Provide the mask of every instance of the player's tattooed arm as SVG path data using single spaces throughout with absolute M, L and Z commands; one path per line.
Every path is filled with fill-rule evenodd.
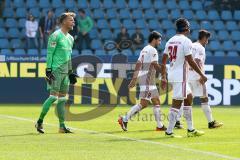
M 203 66 L 203 65 L 200 59 L 196 58 L 194 59 L 199 68 L 202 70 Z
M 140 68 L 141 70 L 142 64 L 140 61 L 137 61 L 135 68 L 135 71 L 134 71 L 132 79 L 128 86 L 130 88 L 134 87 L 136 84 L 137 79 Z
M 159 65 L 157 61 L 154 61 L 151 63 L 157 72 L 161 72 L 162 70 L 162 68 L 160 64 Z
M 192 68 L 192 69 L 198 73 L 201 77 L 199 81 L 201 81 L 199 82 L 203 84 L 207 81 L 207 77 L 206 77 L 198 66 L 197 64 L 193 59 L 192 55 L 189 55 L 185 56 L 185 57 L 188 63 Z
M 168 55 L 167 54 L 163 54 L 162 60 L 161 75 L 162 79 L 161 77 L 162 82 L 161 80 L 161 85 L 162 89 L 164 89 L 165 90 L 167 85 L 166 70 L 166 64 L 168 59 Z

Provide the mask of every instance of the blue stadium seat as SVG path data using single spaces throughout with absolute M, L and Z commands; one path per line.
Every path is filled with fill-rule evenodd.
M 97 39 L 93 39 L 91 43 L 91 48 L 95 50 L 100 49 L 102 49 L 102 42 L 101 41 Z
M 108 9 L 106 12 L 106 17 L 110 19 L 115 19 L 118 15 L 116 11 L 116 9 Z
M 232 18 L 232 12 L 227 10 L 225 10 L 221 12 L 221 18 L 224 20 L 232 20 L 233 16 Z
M 117 36 L 121 31 L 120 29 L 116 29 L 113 31 L 113 34 L 114 40 Z M 128 32 L 128 31 L 127 30 L 127 32 Z
M 49 8 L 51 5 L 49 1 L 50 0 L 39 0 L 39 7 L 42 8 Z
M 236 45 L 235 46 L 237 51 L 240 52 L 240 41 L 237 41 Z M 0 42 L 1 42 L 1 41 L 0 40 Z
M 102 9 L 95 9 L 93 12 L 93 17 L 97 19 L 103 19 L 105 17 L 104 12 Z
M 228 30 L 232 30 L 230 31 L 235 30 L 239 30 L 240 28 L 237 24 L 236 21 L 227 21 L 226 26 L 227 31 Z
M 17 8 L 22 7 L 23 7 L 25 3 L 24 4 L 24 0 L 15 0 L 11 1 L 14 3 L 12 3 L 13 7 Z
M 200 29 L 200 26 L 196 20 L 192 20 L 188 22 L 190 22 L 190 27 L 192 30 L 196 30 Z
M 234 14 L 233 16 L 235 20 L 240 20 L 240 10 L 236 10 L 235 9 Z
M 3 17 L 6 18 L 10 18 L 14 17 L 14 12 L 13 8 L 4 8 L 3 13 Z
M 131 15 L 129 10 L 127 9 L 121 9 L 119 13 L 119 18 L 124 19 L 128 19 L 130 16 Z
M 9 38 L 19 38 L 20 33 L 18 29 L 16 28 L 11 28 L 8 30 L 8 34 Z
M 101 38 L 104 40 L 108 39 L 106 40 L 111 40 L 113 38 L 112 33 L 109 29 L 103 29 L 101 32 Z
M 145 40 L 146 39 L 147 39 L 149 35 L 150 32 L 149 31 L 146 27 L 145 29 L 141 29 L 141 33 L 143 34 Z
M 93 54 L 92 50 L 88 49 L 85 49 L 81 51 L 81 55 L 93 55 Z
M 26 7 L 29 8 L 33 8 L 38 6 L 37 1 L 31 0 L 26 0 Z
M 219 42 L 220 41 L 218 41 L 212 40 L 214 41 L 210 41 L 209 46 L 212 51 L 214 51 L 218 50 L 222 48 Z
M 100 49 L 101 50 L 96 50 L 95 52 L 95 56 L 96 55 L 102 56 L 107 54 L 108 53 L 104 50 Z
M 137 51 L 136 49 L 134 53 L 132 53 L 136 56 L 139 56 L 141 51 L 141 49 L 137 49 Z
M 5 28 L 0 28 L 0 38 L 6 38 L 8 36 L 7 32 Z
M 232 30 L 231 35 L 232 40 L 236 41 L 240 41 L 240 31 L 233 31 Z
M 229 36 L 228 31 L 224 30 L 223 31 L 219 31 L 218 34 L 218 36 L 217 36 L 219 40 L 228 40 L 229 38 Z
M 211 30 L 212 28 L 212 26 L 210 22 L 208 21 L 202 21 L 201 25 L 201 29 Z
M 124 51 L 123 49 L 121 53 L 127 56 L 132 56 L 133 54 L 133 52 L 129 49 L 124 49 Z
M 10 47 L 15 49 L 18 48 L 22 48 L 22 44 L 20 40 L 21 39 L 15 38 L 17 39 L 11 39 L 10 43 Z
M 239 52 L 233 51 L 229 51 L 228 53 L 227 51 L 227 56 L 233 57 L 237 57 L 240 56 L 238 53 Z
M 132 18 L 135 19 L 142 19 L 143 18 L 142 13 L 143 15 L 142 10 L 138 9 L 134 9 L 136 10 L 133 10 L 132 14 Z
M 136 22 L 136 27 L 141 28 L 142 29 L 147 27 L 146 22 L 142 19 L 137 19 Z
M 156 18 L 156 14 L 154 10 L 153 9 L 149 9 L 145 11 L 144 18 L 147 19 L 155 19 Z
M 214 5 L 214 1 L 212 0 L 204 0 L 204 2 L 203 7 L 206 8 L 210 8 Z
M 4 22 L 2 18 L 0 18 L 0 27 L 4 27 Z
M 27 13 L 26 8 L 17 8 L 16 13 L 16 17 L 19 18 L 26 18 L 27 17 Z
M 189 20 L 193 19 L 193 17 L 194 13 L 190 10 L 184 10 L 183 14 L 183 18 L 184 17 Z
M 94 39 L 98 38 L 98 32 L 96 28 L 93 28 L 89 33 L 89 37 L 92 39 Z
M 73 49 L 72 52 L 71 56 L 74 57 L 79 55 L 79 51 L 77 49 Z
M 169 9 L 174 9 L 178 8 L 177 5 L 176 1 L 174 0 L 168 0 L 166 4 L 166 7 Z
M 208 19 L 211 20 L 219 20 L 220 18 L 220 17 L 217 11 L 215 10 L 211 10 L 209 11 L 208 12 Z
M 136 31 L 136 29 L 128 29 L 128 34 L 129 32 L 130 38 Z
M 174 20 L 178 19 L 181 15 L 181 11 L 178 9 L 174 9 L 176 10 L 171 10 L 171 18 Z
M 225 26 L 223 22 L 224 21 L 214 21 L 213 24 L 214 29 L 217 30 L 225 30 Z
M 176 30 L 174 29 L 170 29 L 168 30 L 167 30 L 165 34 L 167 38 L 168 39 L 169 39 L 176 34 Z
M 15 49 L 14 51 L 14 55 L 22 56 L 26 55 L 26 53 L 24 49 Z
M 129 8 L 132 9 L 136 9 L 140 7 L 139 2 L 136 0 L 129 0 L 128 5 Z
M 163 10 L 158 10 L 157 15 L 158 18 L 161 19 L 168 19 L 168 14 L 169 14 L 167 10 L 168 9 L 161 9 Z
M 206 20 L 207 19 L 207 15 L 205 11 L 203 10 L 197 10 L 195 15 L 197 15 L 195 17 L 199 20 Z
M 198 30 L 193 30 L 193 31 L 190 35 L 192 40 L 195 41 L 198 39 Z
M 99 29 L 105 29 L 109 28 L 108 21 L 107 23 L 106 19 L 100 19 L 98 20 L 97 21 L 97 25 Z
M 38 56 L 38 50 L 36 49 L 28 49 L 27 51 L 27 55 L 32 56 Z
M 42 56 L 46 56 L 47 54 L 47 49 L 41 49 L 40 53 L 41 55 Z
M 78 7 L 83 9 L 88 8 L 88 4 L 87 0 L 78 0 L 77 5 Z
M 0 39 L 0 48 L 3 49 L 4 48 L 9 49 L 10 48 L 10 44 L 8 40 L 9 39 Z
M 4 6 L 8 8 L 9 7 L 11 7 L 11 1 L 13 0 L 5 0 L 5 2 Z
M 107 9 L 110 9 L 115 7 L 114 2 L 113 4 L 113 0 L 103 0 L 103 7 Z
M 187 10 L 190 9 L 190 6 L 187 0 L 181 0 L 179 3 L 179 8 L 183 10 Z
M 30 8 L 29 13 L 31 13 L 35 18 L 39 18 L 41 14 L 39 8 L 40 7 L 36 7 L 34 8 Z
M 12 55 L 14 53 L 9 49 L 1 49 L 1 54 L 4 55 Z
M 164 1 L 160 0 L 154 0 L 154 8 L 158 10 L 165 9 L 166 9 L 166 4 L 165 6 Z
M 161 24 L 163 24 L 160 26 L 164 29 L 169 29 L 174 28 L 174 25 L 171 21 L 167 20 L 163 20 Z
M 75 1 L 76 0 L 65 0 L 65 2 L 64 6 L 67 8 L 71 9 L 75 7 L 76 6 Z
M 117 19 L 111 19 L 110 22 L 110 27 L 114 29 L 116 29 L 121 28 L 121 24 L 119 20 Z
M 209 57 L 213 56 L 213 52 L 207 50 L 206 52 L 206 56 Z
M 100 0 L 90 0 L 89 6 L 92 10 L 93 9 L 101 8 L 101 4 Z
M 123 26 L 128 29 L 135 29 L 136 28 L 134 23 L 132 19 L 124 19 L 123 22 Z
M 202 10 L 203 8 L 202 2 L 200 1 L 192 1 L 191 8 L 191 9 L 196 10 Z
M 126 8 L 127 6 L 126 5 L 126 1 L 124 0 L 117 0 L 116 3 L 116 7 L 120 9 Z
M 149 27 L 149 29 L 156 30 L 159 28 L 160 28 L 160 26 L 159 22 L 155 19 L 151 19 L 148 23 Z
M 60 0 L 52 0 L 51 6 L 54 8 L 64 7 L 63 6 L 63 2 Z
M 18 27 L 23 28 L 25 28 L 26 19 L 24 18 L 20 18 L 22 19 L 19 19 L 18 23 Z
M 232 41 L 230 40 L 226 40 L 228 41 L 224 41 L 223 44 L 223 49 L 226 51 L 230 51 L 234 49 L 234 45 Z
M 152 6 L 152 2 L 149 0 L 142 0 L 141 3 L 141 7 L 144 9 L 150 9 L 154 6 Z
M 55 13 L 55 15 L 61 15 L 64 11 L 65 13 L 65 8 L 61 7 L 57 7 L 59 8 L 56 8 Z
M 20 39 L 25 38 L 26 38 L 26 29 L 24 28 L 23 27 L 20 31 L 19 37 Z
M 218 57 L 222 57 L 226 56 L 224 52 L 222 51 L 218 51 L 220 50 L 214 52 L 214 56 Z

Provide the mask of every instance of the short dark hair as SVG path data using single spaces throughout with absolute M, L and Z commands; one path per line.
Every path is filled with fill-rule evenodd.
M 183 18 L 178 18 L 180 19 L 177 19 L 175 23 L 177 31 L 177 32 L 181 32 L 180 33 L 185 31 L 189 29 L 190 29 L 190 24 L 187 19 Z
M 205 37 L 208 38 L 210 38 L 211 34 L 211 33 L 206 30 L 200 30 L 198 36 L 198 40 L 200 40 Z
M 148 39 L 148 43 L 151 43 L 153 39 L 158 39 L 162 37 L 162 36 L 159 32 L 155 31 L 152 31 L 149 36 Z
M 81 9 L 79 9 L 78 12 L 80 12 L 84 14 L 86 13 L 85 10 Z
M 62 13 L 59 19 L 59 23 L 62 24 L 63 20 L 66 18 L 70 16 L 74 18 L 75 18 L 75 13 L 71 12 L 65 12 L 67 13 Z

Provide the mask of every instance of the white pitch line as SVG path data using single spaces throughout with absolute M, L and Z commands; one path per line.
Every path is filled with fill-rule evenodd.
M 108 137 L 113 137 L 121 139 L 129 140 L 138 142 L 151 144 L 160 145 L 162 146 L 171 148 L 176 149 L 182 150 L 194 153 L 208 155 L 214 157 L 223 158 L 231 160 L 240 160 L 240 158 L 233 157 L 226 155 L 213 152 L 205 151 L 194 149 L 188 148 L 181 146 L 162 143 L 153 141 L 137 139 L 136 138 L 132 138 L 123 136 L 115 135 L 107 133 L 91 130 L 83 129 L 72 127 L 69 128 L 75 130 L 77 130 L 86 133 L 95 133 L 99 135 L 104 135 Z M 0 114 L 0 117 L 11 119 L 14 119 L 23 121 L 27 121 L 35 123 L 37 121 L 35 121 L 31 119 L 20 117 L 8 115 L 4 115 Z M 57 126 L 59 125 L 47 123 L 43 123 L 46 125 L 53 126 Z

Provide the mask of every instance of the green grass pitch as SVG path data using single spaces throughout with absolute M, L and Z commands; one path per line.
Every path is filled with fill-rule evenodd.
M 198 160 L 240 159 L 240 107 L 212 107 L 214 118 L 224 123 L 224 127 L 211 130 L 207 128 L 207 121 L 200 107 L 194 107 L 194 124 L 195 128 L 205 131 L 205 135 L 201 137 L 186 138 L 186 130 L 175 130 L 175 133 L 184 137 L 180 139 L 172 138 L 166 138 L 163 132 L 155 132 L 155 120 L 150 118 L 152 111 L 150 107 L 142 111 L 140 115 L 128 123 L 128 132 L 122 132 L 117 122 L 118 116 L 125 113 L 129 110 L 130 106 L 119 106 L 107 114 L 95 119 L 87 121 L 76 121 L 66 122 L 66 124 L 74 129 L 75 134 L 58 134 L 58 120 L 54 113 L 54 107 L 51 108 L 45 120 L 45 128 L 46 134 L 40 135 L 35 131 L 34 124 L 40 112 L 41 105 L 0 105 L 0 160 L 94 160 L 121 160 L 125 159 L 130 160 Z M 72 108 L 71 111 L 75 113 L 85 112 L 92 109 L 92 107 L 80 105 Z M 168 107 L 164 106 L 162 110 L 164 114 L 168 114 Z M 167 119 L 163 122 L 167 125 Z M 183 121 L 185 127 L 187 122 Z

